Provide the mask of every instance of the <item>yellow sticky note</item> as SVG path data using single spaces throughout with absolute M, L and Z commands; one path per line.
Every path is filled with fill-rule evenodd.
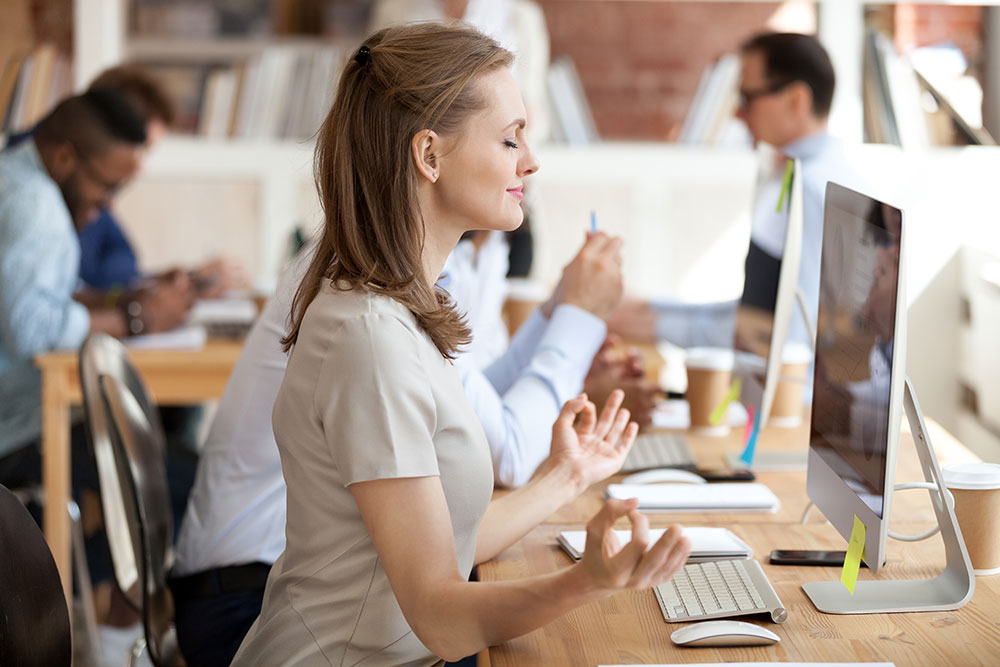
M 712 425 L 717 426 L 721 423 L 731 402 L 737 399 L 740 395 L 741 387 L 739 377 L 733 381 L 729 391 L 717 407 L 713 411 L 710 415 L 709 420 Z
M 786 162 L 786 169 L 783 179 L 776 212 L 781 213 L 785 199 L 788 194 L 792 181 L 794 169 L 794 161 L 789 158 Z
M 860 562 L 864 552 L 866 528 L 863 522 L 855 515 L 853 527 L 842 571 L 841 580 L 850 593 L 853 595 L 860 567 Z

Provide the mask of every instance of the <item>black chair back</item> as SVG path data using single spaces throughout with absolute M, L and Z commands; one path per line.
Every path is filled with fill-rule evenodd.
M 106 523 L 117 522 L 115 537 L 107 524 L 109 540 L 118 543 L 112 550 L 112 557 L 126 556 L 122 566 L 115 562 L 116 578 L 122 591 L 139 609 L 142 614 L 147 648 L 153 664 L 160 667 L 182 664 L 173 625 L 173 603 L 167 584 L 167 576 L 173 564 L 173 522 L 166 475 L 164 434 L 153 404 L 139 375 L 128 359 L 125 348 L 116 339 L 93 333 L 81 348 L 81 375 L 90 433 L 97 458 Z M 119 505 L 109 511 L 109 501 Z M 106 482 L 116 487 L 105 490 Z
M 38 526 L 16 496 L 0 484 L 0 665 L 7 667 L 70 667 L 72 658 L 72 645 L 69 613 L 60 578 L 50 551 Z
M 142 406 L 147 419 L 154 431 L 162 433 L 158 412 L 120 342 L 104 334 L 91 334 L 84 342 L 79 353 L 79 372 L 88 433 L 96 461 L 105 527 L 111 552 L 116 582 L 120 590 L 136 610 L 141 609 L 142 601 L 138 565 L 134 556 L 141 551 L 137 533 L 129 528 L 139 523 L 133 503 L 124 502 L 121 489 L 121 476 L 129 474 L 123 458 L 116 453 L 112 440 L 107 410 L 101 394 L 100 376 L 106 375 L 122 379 Z

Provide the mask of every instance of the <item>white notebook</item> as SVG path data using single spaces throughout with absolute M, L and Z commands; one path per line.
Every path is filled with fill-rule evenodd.
M 728 529 L 717 527 L 683 527 L 683 534 L 691 540 L 692 548 L 687 563 L 693 563 L 716 560 L 742 559 L 751 557 L 753 552 L 749 546 Z M 586 530 L 564 531 L 557 537 L 558 544 L 575 560 L 580 560 L 585 549 L 586 539 Z M 631 530 L 614 530 L 622 547 L 631 540 Z M 650 546 L 661 537 L 666 529 L 649 529 Z
M 732 483 L 680 484 L 659 484 L 637 485 L 609 484 L 606 494 L 608 498 L 621 499 L 638 498 L 640 510 L 651 512 L 756 512 L 775 513 L 780 507 L 780 502 L 767 486 L 759 483 Z

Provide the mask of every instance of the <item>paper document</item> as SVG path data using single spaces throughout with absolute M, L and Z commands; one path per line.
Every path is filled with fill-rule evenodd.
M 258 310 L 255 302 L 248 298 L 222 298 L 218 299 L 200 299 L 196 301 L 189 314 L 188 320 L 191 324 L 214 323 L 252 323 L 257 316 Z
M 775 513 L 780 507 L 780 501 L 767 486 L 757 483 L 733 483 L 681 484 L 655 484 L 643 485 L 609 484 L 606 494 L 607 498 L 621 499 L 638 498 L 640 510 L 651 512 L 759 512 Z
M 128 337 L 122 340 L 123 344 L 130 349 L 199 349 L 204 346 L 207 338 L 205 329 L 200 326 L 187 325 L 165 332 Z
M 693 563 L 711 560 L 739 559 L 752 557 L 752 549 L 736 535 L 726 528 L 708 527 L 683 527 L 683 534 L 691 540 L 692 548 L 687 562 Z M 575 561 L 582 558 L 586 542 L 586 531 L 562 531 L 556 540 Z M 631 540 L 631 530 L 614 530 L 619 542 L 623 546 Z M 666 529 L 649 529 L 649 543 L 651 547 L 660 538 Z

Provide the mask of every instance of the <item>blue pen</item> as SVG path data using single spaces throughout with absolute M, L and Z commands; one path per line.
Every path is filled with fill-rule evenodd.
M 592 235 L 597 233 L 596 216 L 596 212 L 591 210 L 590 219 L 590 226 Z

